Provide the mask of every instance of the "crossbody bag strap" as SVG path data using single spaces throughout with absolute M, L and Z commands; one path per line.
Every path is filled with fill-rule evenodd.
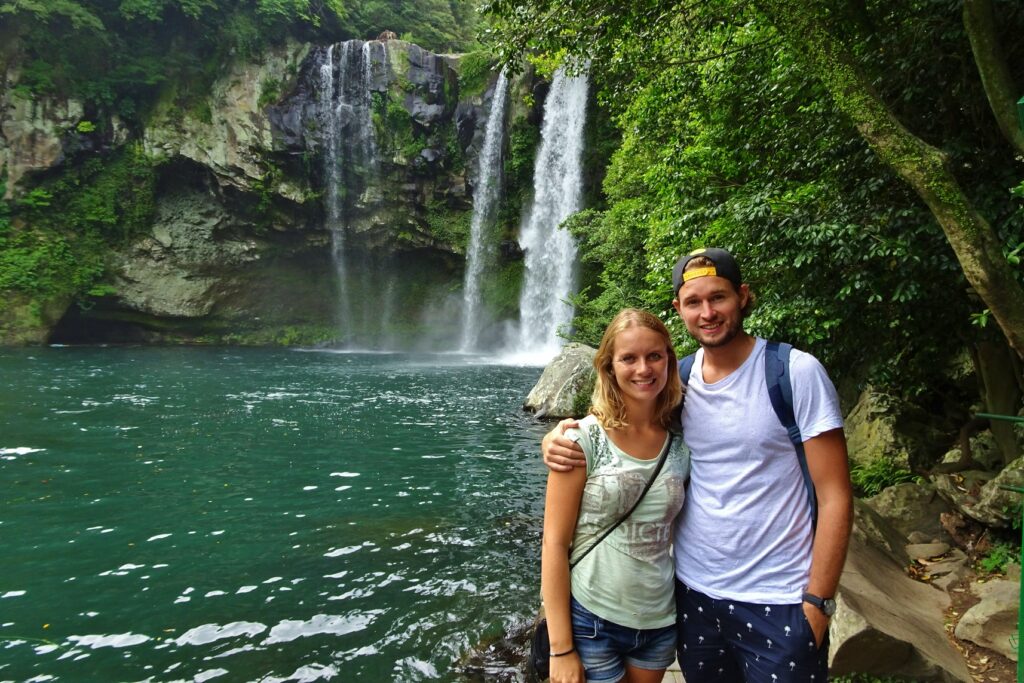
M 671 449 L 674 436 L 670 430 L 668 442 L 661 456 L 652 475 L 646 483 L 640 495 L 627 512 L 621 517 L 610 527 L 589 547 L 584 552 L 575 562 L 571 562 L 569 567 L 570 571 L 577 565 L 596 547 L 631 515 L 640 504 L 662 469 Z

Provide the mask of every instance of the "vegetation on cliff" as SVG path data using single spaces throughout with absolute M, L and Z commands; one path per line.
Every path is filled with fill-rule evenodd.
M 469 0 L 418 0 L 410 3 L 394 0 L 348 3 L 338 0 L 127 0 L 118 4 L 96 0 L 4 0 L 0 1 L 1 37 L 11 47 L 21 50 L 26 55 L 18 87 L 27 96 L 53 94 L 71 95 L 91 106 L 137 121 L 166 83 L 186 84 L 193 99 L 201 100 L 227 60 L 256 55 L 269 45 L 289 37 L 325 42 L 354 38 L 371 39 L 388 29 L 431 50 L 465 50 L 473 47 L 476 15 Z

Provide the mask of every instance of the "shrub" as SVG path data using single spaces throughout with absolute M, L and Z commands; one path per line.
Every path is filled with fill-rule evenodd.
M 865 497 L 874 496 L 886 488 L 898 484 L 914 481 L 918 479 L 914 474 L 891 458 L 883 455 L 867 464 L 853 463 L 850 473 L 855 492 L 858 496 Z
M 977 565 L 979 570 L 989 574 L 1003 572 L 1008 564 L 1019 560 L 1021 549 L 1013 544 L 1004 542 L 999 542 L 992 546 L 986 554 L 979 558 Z

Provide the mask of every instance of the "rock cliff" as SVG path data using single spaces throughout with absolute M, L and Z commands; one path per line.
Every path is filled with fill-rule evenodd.
M 76 255 L 86 241 L 57 226 L 66 212 L 77 211 L 82 188 L 104 179 L 110 160 L 129 153 L 151 167 L 149 183 L 116 186 L 109 216 L 96 225 L 89 287 L 61 283 L 12 296 L 0 314 L 0 343 L 129 341 L 275 343 L 343 342 L 412 347 L 411 339 L 443 345 L 451 332 L 445 324 L 461 281 L 478 152 L 497 74 L 475 59 L 469 75 L 462 56 L 437 55 L 401 40 L 322 45 L 284 43 L 253 60 L 229 63 L 201 98 L 182 84 L 170 84 L 137 130 L 61 97 L 30 99 L 18 90 L 18 64 L 6 63 L 0 103 L 0 167 L 6 168 L 5 199 L 14 209 L 10 228 L 28 255 L 44 239 L 43 228 L 67 241 Z M 508 125 L 535 126 L 537 109 L 516 104 Z M 516 80 L 512 99 L 520 104 L 533 85 L 529 76 Z M 506 248 L 502 257 L 513 263 L 520 255 Z M 90 175 L 81 171 L 91 163 L 101 169 Z

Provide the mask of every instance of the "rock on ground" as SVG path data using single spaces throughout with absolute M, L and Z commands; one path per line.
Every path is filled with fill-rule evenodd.
M 955 629 L 956 637 L 995 651 L 1016 662 L 1018 658 L 1016 643 L 1020 593 L 1020 581 L 997 579 L 971 585 L 971 590 L 982 600 L 963 614 Z

